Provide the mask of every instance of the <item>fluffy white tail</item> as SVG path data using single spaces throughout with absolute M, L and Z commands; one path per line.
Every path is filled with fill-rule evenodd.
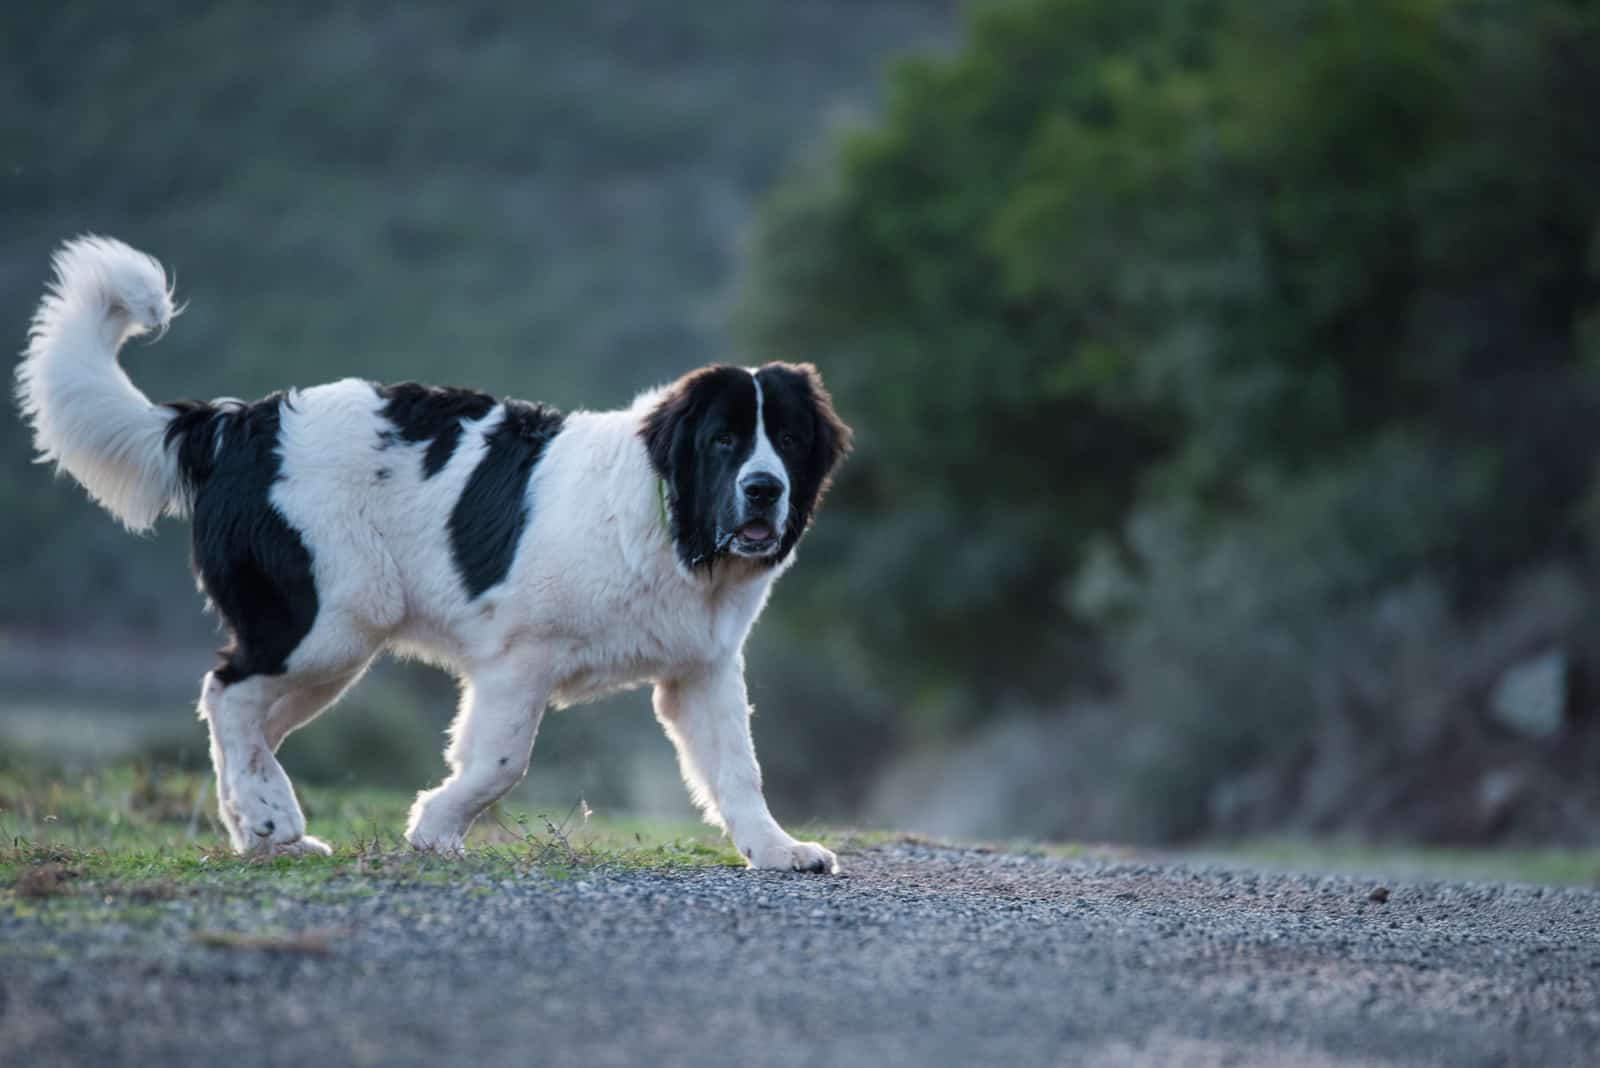
M 32 428 L 38 462 L 52 462 L 77 480 L 96 501 L 131 530 L 148 530 L 163 512 L 182 514 L 187 504 L 176 457 L 164 439 L 173 410 L 154 404 L 132 383 L 117 362 L 117 352 L 126 340 L 153 330 L 164 333 L 176 311 L 164 270 L 157 260 L 113 239 L 85 236 L 68 242 L 52 257 L 56 275 L 32 321 L 28 346 L 16 374 L 16 392 L 24 416 Z

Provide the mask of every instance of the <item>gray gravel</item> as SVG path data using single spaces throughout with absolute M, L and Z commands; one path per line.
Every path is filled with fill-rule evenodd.
M 1572 1065 L 1600 1063 L 1600 891 L 1454 883 L 1389 883 L 1386 903 L 1368 879 L 1271 875 L 1216 867 L 1059 860 L 899 844 L 843 855 L 848 874 L 836 878 L 715 870 L 589 872 L 572 879 L 471 877 L 440 884 L 354 881 L 285 898 L 267 873 L 255 886 L 127 907 L 124 901 L 87 920 L 50 907 L 0 921 L 0 1060 L 8 1064 L 264 1065 L 1009 1064 L 1307 1064 Z M 201 945 L 196 931 L 329 931 L 326 954 Z

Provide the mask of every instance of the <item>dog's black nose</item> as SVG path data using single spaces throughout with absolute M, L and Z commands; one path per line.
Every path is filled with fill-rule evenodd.
M 774 475 L 764 472 L 757 472 L 748 476 L 740 485 L 746 499 L 752 504 L 760 506 L 770 506 L 783 494 L 783 483 Z

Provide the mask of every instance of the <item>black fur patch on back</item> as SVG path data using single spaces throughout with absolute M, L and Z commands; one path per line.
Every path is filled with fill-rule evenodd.
M 475 597 L 507 578 L 530 513 L 527 489 L 529 479 L 550 441 L 562 430 L 565 415 L 545 405 L 507 399 L 502 420 L 486 436 L 486 451 L 469 477 L 449 519 L 449 533 L 455 565 L 471 597 Z
M 459 442 L 463 420 L 479 420 L 492 409 L 496 402 L 489 394 L 464 389 L 426 386 L 411 381 L 387 386 L 374 386 L 377 392 L 386 402 L 381 415 L 397 428 L 402 439 L 410 443 L 429 442 L 423 460 L 424 479 L 433 477 L 447 464 Z
M 177 413 L 166 429 L 167 444 L 173 448 L 190 495 L 193 513 L 191 560 L 202 586 L 233 635 L 232 645 L 220 651 L 215 677 L 225 686 L 257 674 L 283 674 L 289 657 L 311 629 L 319 609 L 311 556 L 302 538 L 269 500 L 270 488 L 282 475 L 278 447 L 282 410 L 292 403 L 285 394 L 274 394 L 256 403 L 216 405 L 187 401 L 166 405 Z

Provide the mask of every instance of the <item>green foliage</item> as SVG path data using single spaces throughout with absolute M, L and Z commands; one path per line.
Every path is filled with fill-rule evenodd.
M 1082 640 L 1082 622 L 1111 620 L 1073 609 L 1073 585 L 1089 553 L 1107 553 L 1137 577 L 1142 565 L 1129 525 L 1142 512 L 1182 513 L 1191 556 L 1237 529 L 1266 526 L 1292 566 L 1311 571 L 1310 602 L 1324 609 L 1424 570 L 1444 576 L 1453 597 L 1470 603 L 1532 555 L 1571 550 L 1600 435 L 1592 329 L 1600 306 L 1600 133 L 1584 101 L 1600 99 L 1600 10 L 1566 0 L 1299 0 L 1289 3 L 1033 0 L 976 7 L 960 54 L 901 66 L 883 120 L 844 135 L 833 158 L 802 172 L 768 207 L 755 243 L 740 323 L 758 354 L 820 360 L 859 430 L 860 451 L 836 491 L 818 541 L 838 564 L 814 601 L 861 642 L 877 675 L 929 693 L 924 708 L 957 706 L 980 718 L 996 693 L 1056 693 L 1106 660 Z

